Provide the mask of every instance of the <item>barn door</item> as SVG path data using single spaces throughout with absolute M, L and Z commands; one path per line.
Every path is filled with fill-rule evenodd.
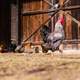
M 38 15 L 32 15 L 28 16 L 30 15 L 24 15 L 26 16 L 22 15 L 21 23 L 22 21 L 22 27 L 21 25 L 22 29 L 22 41 L 29 37 L 31 34 L 32 33 L 38 28 L 39 28 L 42 23 L 45 23 L 43 22 L 47 20 L 49 15 L 47 14 L 42 14 Z M 22 4 L 22 13 L 29 11 L 41 10 L 45 10 L 49 8 L 49 5 L 42 0 L 24 0 Z M 36 34 L 31 37 L 28 41 L 34 42 L 35 41 L 41 41 L 40 33 L 39 30 Z

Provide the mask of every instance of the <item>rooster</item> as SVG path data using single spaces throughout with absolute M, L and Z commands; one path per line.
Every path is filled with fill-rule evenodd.
M 64 20 L 64 19 L 62 15 L 61 18 L 60 16 L 57 22 L 56 21 L 54 32 L 48 33 L 47 36 L 48 34 L 46 41 L 47 42 L 41 45 L 42 47 L 43 52 L 47 52 L 49 50 L 55 51 L 58 50 L 61 52 L 63 51 L 59 49 L 60 45 L 64 39 L 65 38 L 63 26 Z

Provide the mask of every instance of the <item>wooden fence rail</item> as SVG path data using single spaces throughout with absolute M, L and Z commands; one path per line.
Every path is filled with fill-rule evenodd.
M 29 11 L 26 11 L 22 12 L 22 15 L 26 16 L 29 15 L 34 15 L 45 14 L 50 13 L 61 10 L 66 11 L 67 10 L 71 10 L 80 9 L 80 5 L 76 5 L 78 6 L 74 6 L 64 7 L 63 8 L 61 7 L 57 9 L 53 9 L 43 10 Z

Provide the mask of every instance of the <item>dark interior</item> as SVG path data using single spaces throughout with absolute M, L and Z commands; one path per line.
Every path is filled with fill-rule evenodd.
M 10 6 L 10 0 L 1 0 L 0 3 L 0 42 L 4 42 L 7 46 L 9 44 L 10 40 L 10 32 L 11 34 L 10 30 L 10 26 L 11 20 L 10 19 L 11 15 Z

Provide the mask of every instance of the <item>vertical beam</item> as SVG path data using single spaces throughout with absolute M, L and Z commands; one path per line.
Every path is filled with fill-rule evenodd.
M 17 6 L 18 1 L 19 0 L 15 1 L 12 1 L 11 6 L 11 40 L 15 40 L 16 44 L 18 43 L 18 4 Z

